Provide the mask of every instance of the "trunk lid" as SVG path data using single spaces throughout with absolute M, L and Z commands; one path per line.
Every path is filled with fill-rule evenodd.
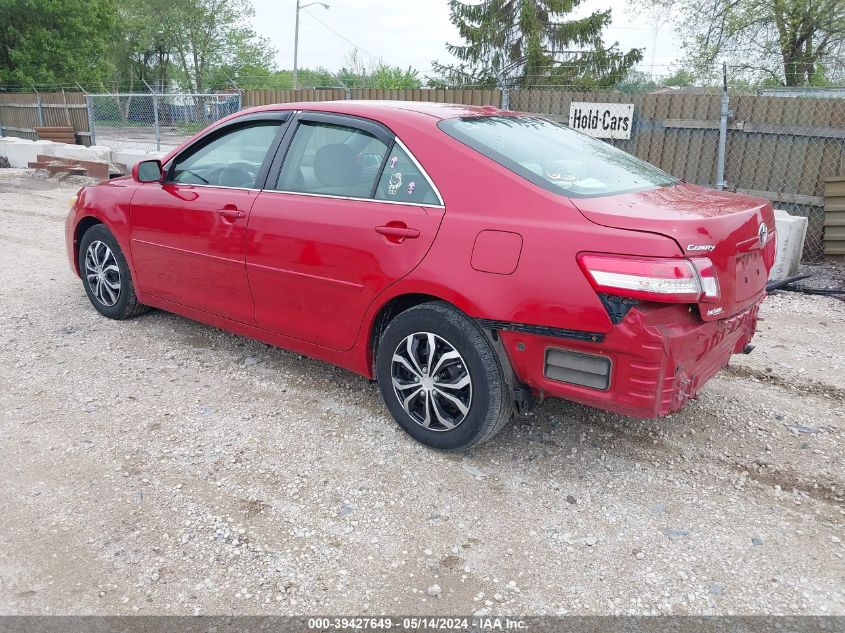
M 775 255 L 775 221 L 771 203 L 764 199 L 714 190 L 695 185 L 682 183 L 638 192 L 591 198 L 571 198 L 572 202 L 587 219 L 602 226 L 664 235 L 674 240 L 687 258 L 706 257 L 711 260 L 717 272 L 720 289 L 719 302 L 698 304 L 702 319 L 709 321 L 732 316 L 753 303 L 764 290 Z

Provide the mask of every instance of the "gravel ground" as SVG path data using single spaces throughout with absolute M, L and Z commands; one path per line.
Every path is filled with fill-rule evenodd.
M 798 272 L 813 275 L 809 278 L 794 283 L 797 288 L 812 289 L 832 289 L 845 291 L 845 265 L 840 263 L 829 262 L 815 263 L 802 264 Z M 838 299 L 845 301 L 845 294 L 837 294 L 834 295 Z
M 159 311 L 122 323 L 99 317 L 66 265 L 62 222 L 74 188 L 21 170 L 0 169 L 0 425 L 0 614 L 298 614 L 377 613 L 608 614 L 845 614 L 845 504 L 845 302 L 784 292 L 767 299 L 754 354 L 737 358 L 683 412 L 659 421 L 639 421 L 553 400 L 508 426 L 496 439 L 467 454 L 436 453 L 410 440 L 389 418 L 372 383 L 333 367 Z

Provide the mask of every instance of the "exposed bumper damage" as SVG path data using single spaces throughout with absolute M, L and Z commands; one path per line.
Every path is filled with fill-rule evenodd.
M 763 298 L 762 293 L 752 305 L 736 315 L 716 321 L 704 322 L 686 305 L 642 304 L 631 309 L 620 324 L 614 326 L 601 343 L 586 342 L 503 331 L 500 335 L 516 376 L 536 393 L 546 397 L 558 397 L 626 415 L 645 418 L 659 417 L 678 411 L 689 400 L 695 398 L 704 384 L 722 368 L 727 365 L 732 354 L 742 352 L 755 333 L 759 306 Z M 600 389 L 554 380 L 548 376 L 546 365 L 549 351 L 558 349 L 610 359 L 608 388 Z

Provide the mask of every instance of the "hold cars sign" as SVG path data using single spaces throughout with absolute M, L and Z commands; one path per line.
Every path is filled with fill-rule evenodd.
M 625 139 L 630 139 L 633 122 L 633 116 L 634 104 L 577 102 L 570 102 L 569 126 L 574 129 L 596 138 Z

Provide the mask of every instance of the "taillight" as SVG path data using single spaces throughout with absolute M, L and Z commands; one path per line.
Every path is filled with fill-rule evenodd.
M 578 256 L 579 264 L 597 292 L 651 301 L 674 303 L 691 303 L 717 301 L 719 297 L 719 287 L 715 269 L 709 258 L 682 259 L 678 258 L 652 258 L 589 254 L 582 254 Z
M 700 301 L 705 302 L 718 302 L 720 298 L 720 290 L 716 270 L 711 260 L 705 257 L 699 258 L 691 258 L 690 260 L 697 272 L 702 286 L 702 296 Z

